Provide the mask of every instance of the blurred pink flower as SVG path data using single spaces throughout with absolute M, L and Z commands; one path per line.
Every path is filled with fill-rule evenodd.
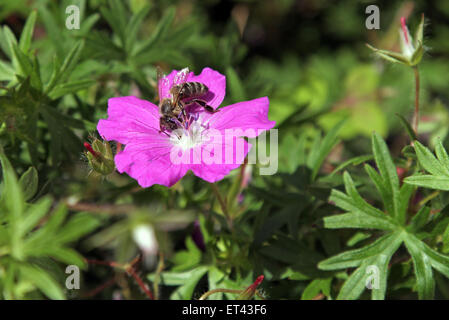
M 124 149 L 115 155 L 116 169 L 121 173 L 125 172 L 137 181 L 143 187 L 149 187 L 155 184 L 159 184 L 169 187 L 175 184 L 190 170 L 197 176 L 210 183 L 223 179 L 229 172 L 242 164 L 251 147 L 242 137 L 254 138 L 264 131 L 274 127 L 275 122 L 268 120 L 269 101 L 267 97 L 237 103 L 220 109 L 213 114 L 196 105 L 186 108 L 187 116 L 181 128 L 169 134 L 160 131 L 158 106 L 150 102 L 131 96 L 108 99 L 108 119 L 100 120 L 96 129 L 105 140 L 113 140 L 125 145 Z M 159 81 L 159 99 L 170 98 L 170 87 L 183 81 L 204 83 L 210 91 L 200 98 L 217 110 L 225 96 L 226 79 L 223 74 L 206 67 L 199 75 L 175 70 Z M 184 154 L 183 161 L 172 161 L 180 153 Z M 229 132 L 237 132 L 237 135 L 229 139 Z M 239 146 L 243 146 L 243 150 L 237 150 Z

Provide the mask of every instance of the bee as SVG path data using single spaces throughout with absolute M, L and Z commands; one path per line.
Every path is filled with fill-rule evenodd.
M 186 107 L 191 105 L 196 104 L 202 107 L 207 111 L 212 113 L 216 112 L 212 107 L 208 105 L 206 101 L 199 98 L 209 93 L 208 87 L 202 83 L 198 82 L 187 82 L 186 79 L 189 72 L 187 68 L 182 70 L 175 76 L 174 81 L 175 84 L 171 86 L 170 91 L 169 90 L 171 97 L 162 99 L 160 81 L 164 80 L 160 69 L 158 67 L 158 91 L 159 95 L 160 129 L 162 133 L 166 128 L 172 131 L 178 129 L 180 124 L 184 123 L 184 118 L 186 118 Z

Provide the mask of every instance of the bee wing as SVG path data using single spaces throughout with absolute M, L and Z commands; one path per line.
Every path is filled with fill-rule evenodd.
M 175 85 L 185 83 L 189 74 L 189 69 L 187 68 L 181 69 L 183 70 L 178 71 L 173 80 L 173 85 Z

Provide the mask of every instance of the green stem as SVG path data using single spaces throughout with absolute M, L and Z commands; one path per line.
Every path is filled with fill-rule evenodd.
M 216 293 L 230 293 L 239 294 L 244 291 L 243 290 L 239 290 L 225 289 L 213 289 L 203 294 L 199 299 L 200 300 L 204 300 L 209 296 Z
M 219 202 L 224 215 L 225 215 L 228 221 L 229 224 L 230 222 L 231 224 L 232 220 L 229 214 L 226 203 L 221 195 L 219 190 L 216 184 L 214 183 L 212 183 L 210 184 L 213 191 Z
M 419 98 L 420 84 L 420 80 L 418 66 L 414 66 L 416 67 L 413 67 L 415 79 L 415 102 L 414 119 L 413 123 L 414 129 L 416 136 L 418 136 L 419 113 Z
M 208 297 L 213 294 L 220 293 L 226 293 L 241 294 L 244 290 L 223 289 L 221 289 L 217 288 L 219 289 L 214 289 L 207 292 L 202 295 L 199 299 L 200 300 L 204 300 Z M 264 296 L 258 291 L 260 290 L 256 290 L 255 293 L 260 299 L 265 300 Z
M 440 193 L 440 191 L 438 190 L 433 192 L 432 193 L 419 202 L 418 207 L 422 207 L 424 205 L 429 201 L 433 199 L 439 195 Z

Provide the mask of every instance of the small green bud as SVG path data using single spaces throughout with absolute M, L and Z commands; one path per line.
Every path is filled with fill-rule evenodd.
M 85 142 L 84 145 L 87 151 L 85 153 L 89 163 L 92 169 L 96 172 L 100 174 L 105 176 L 111 174 L 115 169 L 115 165 L 111 148 L 107 141 L 102 141 L 98 139 L 94 139 L 91 146 L 89 143 Z
M 424 15 L 423 13 L 421 21 L 416 31 L 414 41 L 411 36 L 409 31 L 406 25 L 404 16 L 401 19 L 401 29 L 399 30 L 400 38 L 401 49 L 401 53 L 378 49 L 368 44 L 367 43 L 367 47 L 373 51 L 382 58 L 391 62 L 398 63 L 413 67 L 419 64 L 423 56 L 424 52 L 423 41 L 424 19 Z

